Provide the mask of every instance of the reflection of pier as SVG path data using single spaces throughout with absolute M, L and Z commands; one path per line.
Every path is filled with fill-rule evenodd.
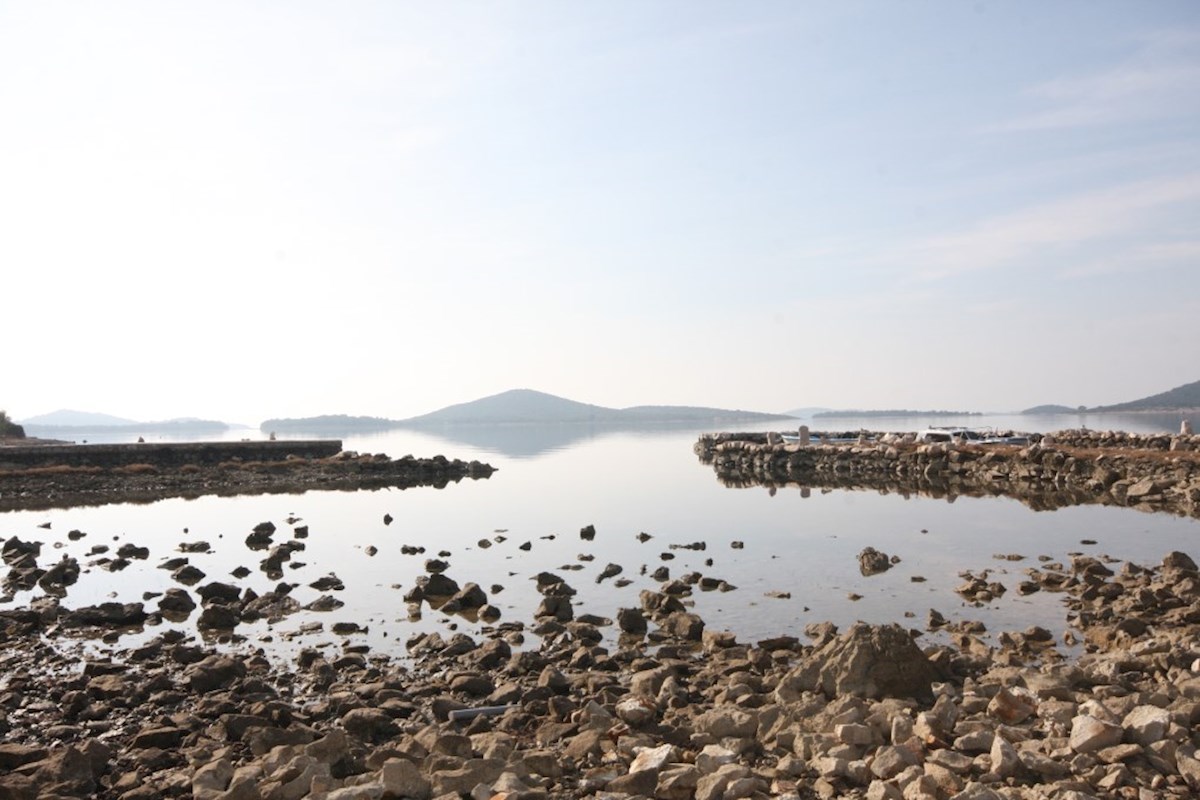
M 1200 517 L 1200 454 L 1191 438 L 1173 447 L 1144 446 L 1135 436 L 1124 449 L 1042 444 L 1026 446 L 916 444 L 898 435 L 872 435 L 850 442 L 831 443 L 814 435 L 811 444 L 780 443 L 768 434 L 719 434 L 702 436 L 694 447 L 702 462 L 711 464 L 722 484 L 734 488 L 765 487 L 774 492 L 783 487 L 796 487 L 806 497 L 812 489 L 873 491 L 886 494 L 917 495 L 953 501 L 959 497 L 1006 497 L 1016 499 L 1035 510 L 1050 510 L 1081 504 L 1107 504 Z

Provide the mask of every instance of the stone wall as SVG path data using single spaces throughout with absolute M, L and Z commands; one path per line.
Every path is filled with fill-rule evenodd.
M 279 440 L 274 441 L 234 442 L 107 444 L 73 444 L 3 447 L 0 451 L 0 469 L 26 469 L 35 467 L 64 466 L 78 467 L 87 466 L 111 467 L 135 464 L 149 464 L 160 467 L 182 466 L 187 464 L 212 465 L 226 462 L 281 461 L 290 458 L 316 459 L 336 456 L 342 449 L 341 440 Z
M 694 448 L 703 462 L 712 464 L 720 480 L 730 485 L 785 485 L 858 488 L 933 494 L 1000 495 L 1015 497 L 1035 507 L 1051 508 L 1080 503 L 1105 503 L 1200 517 L 1200 460 L 1196 437 L 1141 437 L 1125 434 L 1124 447 L 1114 434 L 1071 435 L 1068 431 L 1025 446 L 915 444 L 895 434 L 867 435 L 861 443 L 812 445 L 768 444 L 766 434 L 717 434 L 702 436 Z

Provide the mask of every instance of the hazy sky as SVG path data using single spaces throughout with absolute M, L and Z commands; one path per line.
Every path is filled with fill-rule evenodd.
M 602 405 L 689 404 L 772 411 L 810 405 L 1011 410 L 1046 402 L 1091 405 L 1133 399 L 1200 378 L 1200 2 L 1174 2 L 463 2 L 0 2 L 0 405 L 18 420 L 65 407 L 148 420 L 193 415 L 254 424 L 266 417 L 344 413 L 404 417 L 522 386 Z

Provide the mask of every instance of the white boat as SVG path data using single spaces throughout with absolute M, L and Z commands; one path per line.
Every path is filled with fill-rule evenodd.
M 1024 445 L 1029 443 L 1029 436 L 1020 434 L 1008 433 L 1002 435 L 991 429 L 975 429 L 963 427 L 932 427 L 917 433 L 917 443 L 952 443 Z

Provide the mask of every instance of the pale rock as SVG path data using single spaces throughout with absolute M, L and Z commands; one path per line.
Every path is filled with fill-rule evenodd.
M 692 765 L 676 765 L 659 772 L 657 787 L 653 795 L 660 800 L 690 800 L 694 795 L 701 776 L 699 771 Z
M 505 769 L 505 761 L 490 759 L 471 759 L 459 768 L 434 772 L 430 777 L 433 796 L 438 796 L 451 792 L 461 794 L 468 794 L 480 783 L 492 784 Z
M 652 721 L 656 718 L 658 711 L 657 705 L 654 700 L 648 697 L 639 695 L 631 695 L 623 698 L 617 703 L 615 708 L 617 716 L 624 722 L 633 727 L 639 727 Z
M 415 800 L 427 800 L 431 795 L 431 786 L 429 781 L 421 775 L 420 771 L 414 763 L 404 759 L 391 759 L 383 764 L 379 777 L 380 782 L 389 794 L 399 797 L 409 797 Z
M 227 758 L 221 758 L 203 765 L 197 769 L 191 780 L 192 795 L 195 800 L 211 800 L 227 790 L 234 773 L 233 766 Z
M 927 775 L 922 774 L 920 777 L 908 783 L 903 790 L 903 796 L 904 800 L 937 800 L 938 796 L 938 787 L 934 779 Z
M 838 739 L 844 743 L 850 745 L 870 745 L 874 740 L 874 732 L 870 726 L 862 724 L 842 724 L 835 727 L 834 732 Z
M 629 773 L 635 773 L 651 770 L 657 772 L 670 763 L 678 760 L 679 756 L 677 748 L 669 743 L 652 748 L 639 748 L 637 755 L 629 766 Z
M 380 784 L 369 783 L 355 786 L 338 788 L 325 793 L 324 800 L 379 800 L 384 796 L 385 790 Z
M 999 690 L 989 702 L 987 709 L 989 715 L 1005 724 L 1020 724 L 1037 712 L 1037 700 L 1030 692 L 1016 688 L 1011 689 L 1004 687 Z
M 959 775 L 935 763 L 926 762 L 924 768 L 926 776 L 932 779 L 937 787 L 939 797 L 944 797 L 956 793 L 963 788 L 963 780 Z
M 1069 739 L 1069 745 L 1072 750 L 1078 753 L 1090 753 L 1103 748 L 1112 746 L 1120 743 L 1124 734 L 1123 728 L 1119 725 L 1096 718 L 1085 714 L 1081 714 L 1072 720 L 1072 727 Z
M 1021 762 L 1015 748 L 1001 736 L 996 735 L 990 753 L 991 765 L 991 772 L 1002 778 L 1014 777 Z
M 740 800 L 751 796 L 757 792 L 766 788 L 763 780 L 753 776 L 748 776 L 731 780 L 727 785 L 722 795 L 722 800 Z
M 890 740 L 891 744 L 896 745 L 900 744 L 911 738 L 914 734 L 912 718 L 902 714 L 898 714 L 892 718 L 890 724 Z
M 1170 713 L 1164 709 L 1148 705 L 1142 705 L 1134 708 L 1126 714 L 1122 721 L 1122 726 L 1124 730 L 1124 738 L 1128 741 L 1143 745 L 1149 745 L 1162 739 L 1170 726 Z
M 713 774 L 701 776 L 697 781 L 695 793 L 695 800 L 722 800 L 726 789 L 733 781 L 752 776 L 751 771 L 746 767 L 736 764 L 729 764 L 721 767 Z
M 710 774 L 715 772 L 722 766 L 736 762 L 737 755 L 727 748 L 714 744 L 709 744 L 704 747 L 695 759 L 695 767 L 702 774 Z
M 914 722 L 913 733 L 923 741 L 928 742 L 941 740 L 947 733 L 940 718 L 931 712 L 923 712 L 918 714 Z
M 1193 746 L 1189 745 L 1185 747 L 1180 747 L 1176 753 L 1176 761 L 1179 774 L 1193 791 L 1200 791 L 1200 759 L 1196 759 L 1198 754 Z
M 957 774 L 968 774 L 974 761 L 971 757 L 950 749 L 940 749 L 932 752 L 928 758 L 926 764 L 933 763 Z
M 901 745 L 881 746 L 876 752 L 871 764 L 871 771 L 878 778 L 885 780 L 895 777 L 908 768 L 921 763 L 921 757 L 908 747 Z
M 951 797 L 950 800 L 1005 800 L 1005 796 L 993 789 L 980 783 L 972 783 L 969 784 L 961 791 Z
M 898 787 L 892 784 L 877 779 L 872 781 L 867 790 L 866 796 L 866 800 L 903 800 L 903 793 Z
M 751 738 L 756 736 L 758 727 L 757 717 L 750 713 L 738 709 L 720 708 L 714 708 L 696 717 L 694 721 L 694 726 L 697 731 L 707 733 L 717 739 L 732 738 Z
M 847 767 L 849 762 L 845 759 L 829 756 L 823 756 L 814 760 L 811 765 L 821 776 L 828 779 L 841 777 L 846 774 Z
M 1024 768 L 1048 781 L 1059 780 L 1070 774 L 1070 767 L 1061 761 L 1051 758 L 1043 753 L 1032 750 L 1021 750 L 1018 755 Z

